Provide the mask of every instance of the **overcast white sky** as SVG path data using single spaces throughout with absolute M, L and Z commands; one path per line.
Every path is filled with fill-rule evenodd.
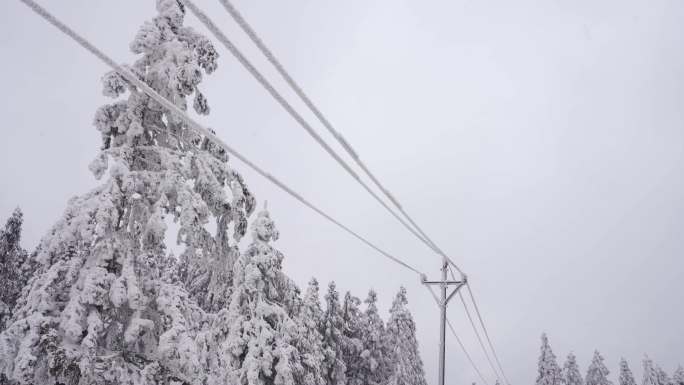
M 642 356 L 647 353 L 670 373 L 684 358 L 684 215 L 684 29 L 684 2 L 677 0 L 437 1 L 433 0 L 265 1 L 236 0 L 236 5 L 366 161 L 431 235 L 467 272 L 512 385 L 534 383 L 540 335 L 545 330 L 558 357 L 574 351 L 584 372 L 595 348 L 603 351 L 615 382 L 619 357 L 626 357 L 640 380 Z M 15 1 L 0 2 L 0 80 L 5 90 L 0 97 L 2 122 L 0 146 L 0 221 L 18 204 L 25 212 L 24 246 L 32 248 L 64 210 L 67 199 L 97 185 L 87 168 L 101 142 L 91 123 L 95 109 L 105 101 L 98 82 L 106 67 Z M 220 46 L 220 69 L 203 83 L 213 113 L 202 121 L 215 128 L 219 136 L 341 220 L 423 270 L 438 274 L 439 259 L 413 238 L 356 185 Z M 235 161 L 259 200 L 266 200 L 283 236 L 276 245 L 286 254 L 285 269 L 302 287 L 312 275 L 364 298 L 367 288 L 375 287 L 386 312 L 399 285 L 407 286 L 429 381 L 435 383 L 439 312 L 414 275 L 394 265 L 307 210 Z M 154 15 L 154 1 L 43 0 L 44 5 L 123 63 L 132 61 L 127 46 L 141 23 Z M 214 0 L 197 0 L 286 94 L 292 96 Z M 491 385 L 492 375 L 460 307 L 455 302 L 448 313 Z M 469 383 L 477 379 L 453 339 L 449 337 L 447 384 Z M 199 25 L 191 15 L 188 24 Z

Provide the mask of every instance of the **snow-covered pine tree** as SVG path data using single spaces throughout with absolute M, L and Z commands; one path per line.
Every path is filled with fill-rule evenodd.
M 673 374 L 672 379 L 672 384 L 675 385 L 684 385 L 684 368 L 680 365 L 679 365 Z
M 23 214 L 19 208 L 16 208 L 6 223 L 4 229 L 0 229 L 0 281 L 2 285 L 0 288 L 0 332 L 4 331 L 11 318 L 13 311 L 21 292 L 27 281 L 30 273 L 27 259 L 28 253 L 22 248 L 20 244 L 23 219 Z M 7 377 L 2 373 L 0 373 L 0 385 L 10 384 Z
M 359 298 L 352 295 L 347 290 L 343 303 L 343 318 L 344 322 L 342 350 L 343 353 L 342 358 L 345 363 L 346 369 L 347 385 L 363 385 L 361 374 L 362 360 L 361 355 L 363 351 L 362 334 L 362 313 L 360 307 L 361 302 Z
M 319 295 L 319 285 L 316 279 L 312 278 L 309 284 L 298 315 L 296 321 L 299 331 L 295 344 L 301 356 L 302 371 L 295 373 L 296 384 L 324 385 L 326 384 L 323 371 L 323 362 L 325 358 L 323 347 L 323 337 L 320 330 L 323 320 L 323 311 L 321 307 Z
M 548 338 L 544 332 L 541 337 L 542 342 L 540 350 L 540 356 L 538 362 L 538 375 L 536 381 L 536 385 L 561 385 L 563 381 L 562 373 L 555 356 L 549 344 Z
M 284 276 L 281 272 L 283 255 L 269 243 L 278 239 L 279 234 L 268 212 L 264 208 L 252 224 L 252 243 L 234 265 L 234 287 L 229 308 L 220 311 L 213 325 L 208 345 L 216 343 L 216 359 L 212 359 L 211 372 L 217 373 L 217 381 L 209 384 L 280 385 L 295 385 L 295 373 L 302 372 L 299 352 L 294 345 L 298 336 L 298 326 L 290 316 L 282 299 L 284 294 L 279 292 Z
M 388 346 L 391 347 L 390 355 L 392 363 L 392 372 L 387 385 L 427 385 L 424 374 L 423 363 L 420 357 L 418 349 L 418 344 L 415 333 L 416 327 L 411 314 L 407 307 L 408 302 L 405 288 L 401 287 L 394 300 L 390 312 L 390 316 L 387 324 L 386 333 Z
M 642 385 L 660 385 L 658 378 L 658 373 L 651 359 L 646 355 L 643 361 L 643 376 Z
M 636 385 L 635 379 L 631 370 L 628 365 L 627 361 L 623 358 L 621 358 L 620 363 L 619 385 Z
M 190 265 L 224 266 L 235 254 L 228 241 L 231 222 L 234 239 L 243 235 L 254 201 L 240 176 L 228 167 L 226 154 L 114 72 L 103 76 L 104 94 L 115 98 L 128 93 L 128 98 L 101 107 L 96 113 L 95 124 L 103 139 L 102 150 L 90 167 L 98 180 L 109 170 L 109 176 L 103 184 L 87 194 L 71 199 L 64 215 L 40 242 L 36 256 L 39 267 L 18 302 L 10 325 L 0 336 L 0 371 L 22 384 L 202 384 L 207 379 L 195 340 L 199 331 L 209 320 L 181 286 L 165 280 L 168 261 L 165 256 L 165 217 L 179 222 L 178 241 L 186 247 L 184 258 Z M 185 8 L 178 0 L 156 0 L 158 15 L 141 27 L 129 48 L 140 57 L 129 69 L 148 85 L 183 109 L 187 108 L 187 98 L 193 96 L 192 105 L 197 113 L 208 114 L 207 100 L 198 89 L 203 71 L 208 74 L 216 69 L 217 54 L 208 39 L 183 24 Z M 217 308 L 211 303 L 224 300 L 221 287 L 214 296 L 211 278 L 206 285 L 194 285 L 192 295 L 207 309 Z M 216 237 L 204 228 L 212 218 L 216 221 Z
M 658 365 L 656 365 L 656 371 L 659 385 L 671 385 L 671 380 L 666 372 Z
M 580 372 L 576 359 L 575 355 L 573 353 L 569 353 L 565 362 L 563 370 L 563 375 L 564 385 L 583 385 L 583 379 Z
M 585 381 L 585 385 L 612 385 L 612 382 L 608 380 L 609 371 L 605 365 L 604 360 L 600 353 L 596 350 L 593 357 L 592 361 L 588 368 L 586 377 Z
M 321 328 L 321 332 L 323 336 L 323 345 L 324 353 L 323 372 L 327 385 L 344 385 L 347 383 L 346 372 L 346 366 L 343 359 L 344 331 L 345 325 L 341 306 L 338 293 L 334 282 L 330 282 L 328 286 L 328 291 L 325 297 L 326 307 Z
M 28 274 L 24 271 L 23 266 L 27 260 L 28 252 L 22 248 L 20 244 L 23 219 L 23 214 L 19 208 L 15 209 L 6 223 L 4 229 L 0 230 L 0 333 L 4 330 L 8 321 L 11 317 L 13 309 L 27 280 Z
M 378 311 L 377 304 L 377 295 L 374 290 L 370 290 L 365 301 L 366 307 L 363 318 L 361 337 L 364 349 L 361 355 L 362 359 L 359 378 L 362 384 L 373 385 L 385 384 L 389 378 L 391 371 L 391 362 L 389 359 L 389 348 L 385 340 L 385 330 L 384 323 Z
M 300 289 L 294 281 L 281 270 L 276 273 L 278 277 L 275 281 L 276 286 L 276 293 L 279 295 L 278 300 L 286 310 L 290 318 L 296 319 L 302 310 L 303 302 Z

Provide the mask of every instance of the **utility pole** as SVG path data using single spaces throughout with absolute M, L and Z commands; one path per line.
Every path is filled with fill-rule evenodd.
M 441 272 L 441 280 L 437 281 L 428 281 L 424 275 L 421 282 L 426 285 L 439 285 L 440 289 L 440 298 L 437 303 L 440 307 L 440 333 L 439 354 L 438 385 L 445 385 L 445 350 L 446 320 L 446 311 L 448 303 L 464 284 L 468 283 L 465 275 L 462 275 L 461 280 L 448 280 L 447 271 L 449 267 L 449 263 L 446 258 L 443 258 Z M 455 286 L 454 290 L 449 294 L 447 295 L 449 286 Z

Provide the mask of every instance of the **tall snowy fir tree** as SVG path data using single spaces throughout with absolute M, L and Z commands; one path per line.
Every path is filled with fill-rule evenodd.
M 6 223 L 4 229 L 0 230 L 0 332 L 4 330 L 12 315 L 12 310 L 16 304 L 22 290 L 27 281 L 29 271 L 25 265 L 27 261 L 28 253 L 20 245 L 23 220 L 23 214 L 19 208 L 15 209 Z
M 71 199 L 63 216 L 40 242 L 35 259 L 39 266 L 19 300 L 8 328 L 0 335 L 0 372 L 22 384 L 203 384 L 208 379 L 197 341 L 201 329 L 212 322 L 192 298 L 197 298 L 205 309 L 218 308 L 212 302 L 225 300 L 223 290 L 212 296 L 212 278 L 203 278 L 209 284 L 195 285 L 191 296 L 168 273 L 174 263 L 166 257 L 165 236 L 167 219 L 177 221 L 180 228 L 177 241 L 185 247 L 184 258 L 190 266 L 223 266 L 236 254 L 228 238 L 240 239 L 255 202 L 240 176 L 228 166 L 225 154 L 116 73 L 110 72 L 103 77 L 104 95 L 115 98 L 128 93 L 126 98 L 101 107 L 96 113 L 94 123 L 103 138 L 102 150 L 89 167 L 97 179 L 109 174 L 104 183 L 87 194 Z M 141 27 L 129 48 L 140 57 L 129 69 L 144 82 L 182 109 L 186 109 L 190 96 L 195 111 L 201 115 L 209 112 L 207 101 L 198 88 L 204 74 L 216 70 L 218 56 L 208 39 L 184 25 L 185 8 L 176 0 L 156 0 L 158 15 Z M 216 221 L 216 237 L 206 227 L 210 220 Z
M 643 376 L 642 385 L 660 385 L 658 380 L 658 373 L 651 359 L 647 355 L 643 361 Z
M 390 312 L 390 316 L 387 323 L 386 336 L 388 345 L 391 349 L 389 353 L 392 361 L 392 373 L 387 385 L 427 385 L 423 367 L 423 363 L 420 357 L 418 349 L 418 343 L 416 337 L 416 326 L 412 316 L 407 307 L 408 302 L 405 288 L 401 287 L 394 300 Z
M 586 377 L 585 381 L 585 385 L 612 385 L 612 382 L 608 380 L 609 371 L 604 363 L 604 359 L 598 351 L 595 351 L 592 361 L 588 368 Z
M 212 363 L 210 371 L 216 374 L 217 381 L 210 384 L 277 385 L 295 385 L 295 374 L 302 371 L 299 352 L 294 344 L 298 334 L 298 328 L 295 322 L 290 316 L 282 300 L 283 294 L 278 289 L 283 287 L 281 280 L 285 278 L 281 271 L 283 255 L 269 243 L 278 239 L 279 234 L 268 212 L 264 208 L 252 224 L 252 243 L 236 262 L 234 269 L 234 287 L 229 308 L 219 312 L 213 326 L 208 345 L 218 341 L 217 359 L 209 359 Z
M 673 374 L 672 379 L 672 384 L 675 385 L 684 385 L 684 368 L 680 365 L 679 365 Z
M 323 344 L 324 354 L 323 371 L 325 380 L 328 385 L 344 385 L 347 383 L 346 372 L 347 368 L 343 359 L 344 355 L 343 347 L 345 342 L 344 329 L 345 325 L 344 321 L 343 312 L 339 299 L 339 295 L 334 282 L 330 282 L 327 293 L 325 296 L 326 307 L 321 328 L 321 332 L 323 336 Z
M 361 363 L 358 377 L 361 384 L 375 385 L 384 384 L 388 380 L 391 373 L 391 363 L 389 360 L 389 348 L 385 340 L 385 330 L 384 323 L 378 311 L 377 304 L 377 295 L 375 291 L 370 290 L 365 301 L 366 307 L 362 320 L 362 325 L 361 340 L 363 344 L 363 350 L 361 354 Z
M 656 365 L 656 370 L 658 382 L 661 385 L 670 385 L 671 380 L 666 372 L 658 365 Z
M 323 362 L 325 358 L 323 346 L 323 337 L 320 331 L 320 326 L 323 321 L 323 311 L 321 307 L 319 296 L 319 285 L 317 279 L 311 279 L 307 288 L 300 311 L 297 317 L 297 322 L 299 329 L 298 337 L 295 343 L 301 357 L 302 370 L 295 374 L 296 383 L 301 384 L 322 385 L 326 384 L 324 377 L 323 366 Z
M 672 375 L 672 384 L 675 385 L 684 385 L 684 368 L 680 364 Z
M 23 220 L 23 214 L 19 208 L 15 209 L 6 223 L 4 229 L 0 229 L 0 332 L 4 331 L 11 319 L 13 312 L 15 306 L 23 288 L 27 281 L 30 273 L 30 268 L 28 260 L 28 253 L 20 245 Z M 0 372 L 0 384 L 4 385 L 9 383 L 6 375 Z
M 541 337 L 542 342 L 540 352 L 540 356 L 538 362 L 538 373 L 536 381 L 536 385 L 561 385 L 563 381 L 562 373 L 555 356 L 550 346 L 545 332 Z
M 632 372 L 628 365 L 627 361 L 622 357 L 619 364 L 620 368 L 619 379 L 619 385 L 636 385 L 636 382 Z
M 578 366 L 575 355 L 573 353 L 569 353 L 563 368 L 563 377 L 564 385 L 583 385 L 584 383 L 583 379 Z
M 362 334 L 362 323 L 360 306 L 361 302 L 359 298 L 354 296 L 349 291 L 346 292 L 342 307 L 344 323 L 342 345 L 342 358 L 345 363 L 346 369 L 347 385 L 359 385 L 363 384 L 361 377 L 362 358 L 361 355 L 363 351 Z

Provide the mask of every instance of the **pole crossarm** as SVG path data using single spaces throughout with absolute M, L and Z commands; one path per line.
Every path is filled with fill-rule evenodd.
M 452 280 L 444 281 L 431 281 L 423 280 L 422 282 L 423 284 L 432 285 L 440 285 L 444 283 L 445 283 L 448 285 L 452 285 L 465 284 L 465 281 Z
M 457 294 L 461 287 L 467 284 L 467 280 L 459 281 L 454 280 L 438 281 L 429 281 L 424 279 L 424 276 L 421 284 L 428 285 L 438 285 L 455 286 L 451 293 L 447 295 L 445 304 L 448 304 L 455 294 Z M 442 305 L 441 301 L 438 301 L 438 304 Z
M 454 290 L 447 296 L 446 301 L 447 305 L 454 295 L 458 293 L 460 288 L 466 284 L 466 282 L 461 282 L 463 283 L 458 284 Z

